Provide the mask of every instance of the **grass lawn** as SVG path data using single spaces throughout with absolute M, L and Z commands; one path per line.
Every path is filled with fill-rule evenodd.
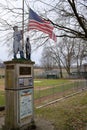
M 34 92 L 34 98 L 37 99 L 41 97 L 50 96 L 48 95 L 53 95 L 55 93 L 56 94 L 57 93 L 64 92 L 68 90 L 70 91 L 73 87 L 73 82 L 75 87 L 76 87 L 78 83 L 78 81 L 76 82 L 70 80 L 62 79 L 40 79 L 36 80 L 35 78 L 34 83 L 34 87 L 36 88 Z M 4 79 L 0 79 L 0 86 L 4 86 Z M 0 96 L 1 94 L 1 99 L 5 98 L 4 97 L 1 93 Z M 47 89 L 42 89 L 41 91 L 41 88 L 45 88 Z
M 34 94 L 35 99 L 39 99 L 37 98 L 48 96 L 53 94 L 54 93 L 62 92 L 64 89 L 69 89 L 73 87 L 72 84 L 73 82 L 69 80 L 59 79 L 42 79 L 38 80 L 35 80 L 34 83 L 34 87 L 39 89 L 35 89 L 34 93 L 35 95 Z M 64 86 L 62 85 L 67 84 L 69 85 Z
M 37 117 L 46 119 L 47 120 L 52 121 L 55 127 L 55 130 L 86 130 L 87 128 L 87 91 L 83 91 L 83 92 L 77 95 L 66 99 L 54 104 L 50 105 L 50 106 L 38 109 L 35 110 L 35 113 Z M 59 85 L 56 87 L 55 88 L 54 92 L 58 91 L 61 92 L 62 90 L 61 88 L 65 82 L 67 84 L 65 88 L 66 89 L 72 88 L 73 87 L 72 82 L 73 81 L 67 80 L 59 80 L 61 79 L 53 80 L 44 80 L 40 79 L 42 80 L 35 80 L 34 85 L 36 89 L 39 85 L 40 89 L 42 87 L 52 86 Z M 3 91 L 0 91 L 0 105 L 4 105 L 5 104 L 5 100 L 4 93 Z M 43 90 L 42 93 L 43 96 L 48 93 L 49 93 L 49 89 L 45 90 Z M 4 80 L 2 80 L 4 79 L 0 80 L 0 85 L 4 85 Z M 75 82 L 75 87 L 76 85 L 79 82 Z M 82 86 L 83 83 L 79 83 Z M 53 88 L 50 88 L 50 92 L 51 90 Z M 36 91 L 35 89 L 35 93 L 36 95 Z M 60 87 L 58 86 L 60 85 Z
M 34 83 L 34 87 L 36 88 L 34 92 L 35 96 L 34 94 L 35 99 L 39 99 L 38 98 L 47 96 L 52 95 L 58 93 L 64 92 L 67 91 L 71 91 L 72 94 L 72 88 L 76 88 L 78 86 L 83 86 L 83 83 L 85 82 L 80 81 L 79 83 L 79 80 L 75 81 L 68 80 L 64 79 L 59 79 L 53 80 L 55 79 L 51 80 L 53 79 L 42 79 L 38 80 L 35 80 Z
M 44 87 L 56 85 L 61 85 L 67 83 L 71 83 L 72 81 L 71 80 L 61 79 L 38 79 L 36 80 L 35 78 L 34 83 L 35 88 L 36 87 L 40 86 L 38 87 Z
M 55 130 L 86 130 L 87 128 L 87 92 L 83 91 L 83 92 L 73 97 L 71 97 L 67 99 L 61 101 L 55 104 L 53 104 L 45 108 L 41 108 L 36 110 L 36 113 L 37 117 L 46 119 L 47 120 L 52 121 L 55 127 Z

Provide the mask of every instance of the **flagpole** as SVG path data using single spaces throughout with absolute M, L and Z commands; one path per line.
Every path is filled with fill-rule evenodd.
M 22 43 L 23 53 L 24 51 L 24 0 L 22 0 L 22 28 L 23 34 Z

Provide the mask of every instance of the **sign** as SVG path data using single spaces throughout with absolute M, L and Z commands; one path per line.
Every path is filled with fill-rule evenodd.
M 19 70 L 19 74 L 22 75 L 31 75 L 31 67 L 20 67 Z
M 19 78 L 18 81 L 19 87 L 30 87 L 28 86 L 32 87 L 33 85 L 33 81 L 32 77 L 21 77 L 23 78 Z
M 26 90 L 22 90 L 19 92 L 20 98 L 20 119 L 22 119 L 28 116 L 32 115 L 32 89 L 28 89 Z

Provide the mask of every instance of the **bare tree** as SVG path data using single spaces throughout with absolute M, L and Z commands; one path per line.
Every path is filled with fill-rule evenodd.
M 55 0 L 53 4 L 52 1 L 49 3 L 50 9 L 48 8 L 47 12 L 45 9 L 45 13 L 49 21 L 55 26 L 56 30 L 57 37 L 62 37 L 77 38 L 73 40 L 75 41 L 73 42 L 77 45 L 73 45 L 71 42 L 67 43 L 65 38 L 63 38 L 63 43 L 61 43 L 60 50 L 60 51 L 62 55 L 61 61 L 62 63 L 65 67 L 68 73 L 70 73 L 70 69 L 72 64 L 72 61 L 77 63 L 77 70 L 79 71 L 82 65 L 82 64 L 84 57 L 85 56 L 87 56 L 86 53 L 87 30 L 87 1 L 85 0 L 80 1 L 80 0 L 59 0 L 56 2 Z M 47 3 L 42 0 L 36 0 L 46 5 L 48 5 L 48 3 Z M 49 17 L 52 13 L 53 17 Z M 80 40 L 81 41 L 77 40 L 78 37 Z M 65 52 L 66 49 L 66 54 Z M 82 41 L 83 39 L 83 43 Z M 79 45 L 78 43 L 79 41 Z M 70 43 L 70 47 L 69 45 Z M 85 52 L 85 55 L 84 54 Z
M 62 68 L 63 66 L 69 75 L 71 73 L 70 69 L 71 71 L 71 67 L 73 62 L 74 52 L 73 54 L 74 48 L 74 42 L 68 38 L 63 38 L 65 39 L 61 40 L 61 42 L 57 45 L 53 48 L 55 49 L 51 49 L 52 52 L 55 60 L 56 60 L 60 69 L 60 74 L 62 74 Z
M 12 44 L 13 40 L 12 42 L 13 34 L 13 26 L 18 25 L 21 30 L 22 28 L 22 9 L 23 11 L 22 6 L 22 0 L 21 0 L 19 5 L 19 1 L 15 0 L 12 1 L 8 0 L 4 0 L 3 4 L 0 0 L 0 44 L 6 44 L 8 48 L 9 54 L 10 56 L 12 53 Z M 32 45 L 36 47 L 35 50 L 40 47 L 48 40 L 48 36 L 41 32 L 39 32 L 36 30 L 28 32 L 27 31 L 28 22 L 29 18 L 28 20 L 29 16 L 29 5 L 31 2 L 32 1 L 25 0 L 24 17 L 24 33 L 25 37 L 28 35 L 30 35 L 30 38 Z M 33 49 L 32 53 L 34 51 Z
M 59 1 L 53 0 L 48 1 L 40 0 L 33 0 L 31 1 L 25 0 L 25 4 L 27 8 L 26 7 L 24 12 L 25 16 L 25 31 L 26 29 L 28 20 L 29 10 L 29 6 L 30 2 L 33 8 L 34 8 L 36 12 L 44 18 L 50 21 L 54 26 L 57 37 L 64 37 L 75 38 L 79 38 L 85 40 L 87 40 L 87 11 L 86 13 L 87 7 L 87 1 L 85 0 L 57 0 Z M 5 44 L 7 44 L 7 42 L 9 46 L 9 40 L 13 39 L 12 38 L 12 27 L 17 24 L 18 24 L 20 28 L 22 27 L 21 22 L 22 24 L 22 7 L 19 7 L 13 4 L 19 2 L 16 0 L 11 1 L 9 0 L 3 0 L 5 1 L 5 5 L 4 3 L 0 3 L 0 10 L 1 8 L 0 15 L 0 31 L 5 33 L 2 33 L 4 38 Z M 36 44 L 38 46 L 36 46 L 37 48 L 41 46 L 45 43 L 46 43 L 48 39 L 47 35 L 43 35 L 45 34 L 41 32 L 39 32 L 39 34 L 37 30 L 30 32 L 31 38 L 31 42 Z M 70 60 L 69 60 L 73 53 L 71 52 L 67 52 L 67 60 L 68 68 L 71 66 Z M 62 44 L 62 46 L 66 46 L 67 50 L 68 51 L 67 45 L 63 45 L 66 40 L 64 39 L 65 40 Z M 63 60 L 64 60 L 63 54 L 62 56 Z M 68 69 L 68 74 L 70 70 Z M 2 36 L 1 34 L 1 38 L 2 40 Z M 70 41 L 71 47 L 72 45 Z M 62 51 L 62 47 L 60 50 Z M 37 9 L 38 6 L 38 11 Z M 78 58 L 78 55 L 77 56 Z M 69 64 L 70 62 L 70 65 Z
M 49 49 L 51 56 L 50 54 L 51 58 L 52 59 L 53 59 L 56 66 L 59 70 L 60 76 L 60 78 L 63 78 L 62 67 L 61 59 L 59 58 L 61 58 L 59 49 L 58 44 L 55 46 L 50 46 Z
M 76 63 L 77 67 L 77 72 L 80 73 L 83 62 L 84 61 L 85 61 L 86 56 L 87 58 L 87 42 L 83 40 L 79 40 L 77 39 L 75 40 L 74 53 L 74 62 Z
M 87 40 L 87 1 L 85 0 L 60 0 L 56 1 L 56 0 L 53 1 L 51 0 L 50 3 L 45 2 L 47 1 L 42 0 L 38 0 L 34 3 L 39 3 L 37 2 L 43 3 L 43 5 L 45 4 L 48 8 L 49 9 L 45 9 L 43 6 L 44 10 L 44 16 L 46 16 L 50 22 L 54 25 L 58 32 L 57 35 L 57 37 L 64 37 L 77 38 L 81 38 Z
M 79 73 L 81 70 L 82 64 L 84 60 L 87 55 L 87 46 L 86 41 L 82 40 L 74 39 L 67 38 L 63 38 L 60 43 L 50 47 L 49 50 L 51 53 L 51 55 L 50 55 L 54 60 L 56 64 L 60 70 L 60 74 L 62 78 L 62 68 L 63 66 L 69 75 L 71 74 L 71 71 L 72 65 L 76 65 L 77 67 L 77 72 Z
M 6 44 L 8 48 L 9 54 L 10 56 L 12 53 L 13 44 L 12 46 L 13 40 L 12 42 L 13 34 L 13 26 L 18 25 L 21 30 L 22 26 L 22 23 L 21 25 L 22 21 L 22 9 L 21 5 L 19 8 L 16 3 L 16 5 L 14 4 L 18 1 L 13 0 L 13 1 L 8 0 L 4 0 L 2 1 L 4 2 L 0 1 L 0 44 L 4 45 L 5 44 Z
M 31 1 L 25 0 L 25 6 L 26 4 L 27 8 L 25 8 L 25 27 L 26 29 L 26 24 L 29 13 L 28 11 L 29 7 L 29 2 L 32 3 L 33 3 L 34 8 L 38 6 L 38 5 L 41 5 L 41 10 L 42 8 L 43 13 L 40 12 L 40 8 L 38 11 L 36 10 L 40 15 L 46 19 L 50 20 L 53 25 L 54 25 L 57 30 L 56 29 L 57 34 L 56 32 L 57 37 L 67 37 L 65 36 L 72 38 L 81 38 L 87 40 L 87 11 L 86 13 L 87 7 L 87 1 L 85 0 L 60 0 L 56 1 L 56 0 L 53 1 L 51 0 L 50 3 L 43 0 L 33 0 Z M 5 4 L 0 3 L 0 7 L 2 11 L 1 13 L 0 11 L 1 20 L 0 23 L 2 26 L 0 30 L 2 31 L 5 30 L 11 30 L 12 26 L 16 24 L 18 24 L 20 25 L 22 21 L 21 22 L 22 12 L 22 7 L 18 7 L 14 6 L 14 2 L 17 3 L 17 1 L 15 0 L 13 0 L 13 4 L 10 0 L 3 0 L 7 3 Z M 6 16 L 8 15 L 10 19 L 2 17 L 2 13 L 4 11 L 4 17 L 6 14 Z M 36 4 L 37 6 L 35 6 Z
M 50 50 L 50 47 L 45 46 L 43 49 L 41 61 L 41 65 L 46 69 L 44 70 L 52 70 L 55 66 L 54 59 L 52 58 L 52 54 Z

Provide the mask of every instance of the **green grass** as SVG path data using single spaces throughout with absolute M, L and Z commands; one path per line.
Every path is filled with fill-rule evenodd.
M 36 100 L 38 98 L 47 96 L 58 93 L 63 92 L 72 88 L 73 87 L 71 83 L 70 85 L 67 85 L 63 87 L 62 85 L 60 86 L 54 86 L 51 88 L 49 88 L 45 90 L 36 90 L 34 91 Z
M 87 122 L 87 92 L 82 91 L 84 92 L 72 97 L 71 97 L 67 99 L 61 101 L 48 107 L 35 110 L 35 113 L 37 117 L 46 119 L 47 120 L 52 121 L 55 127 L 55 130 L 86 130 Z M 44 96 L 48 94 L 52 94 L 52 89 L 53 91 L 57 92 L 61 92 L 63 89 L 66 90 L 72 89 L 73 86 L 72 81 L 68 80 L 63 80 L 57 79 L 59 80 L 35 80 L 38 81 L 42 81 L 40 82 L 35 82 L 35 85 L 34 85 L 37 89 L 38 85 L 40 88 L 43 87 L 59 85 L 54 88 L 54 91 L 53 88 L 52 88 L 45 90 L 41 91 L 40 96 Z M 0 105 L 4 105 L 5 104 L 5 100 L 4 93 L 3 91 L 0 91 Z M 81 81 L 80 83 L 76 82 L 74 84 L 77 88 L 78 84 L 82 86 L 83 86 L 83 84 Z M 4 85 L 4 79 L 0 80 L 0 85 Z M 39 94 L 37 90 L 35 90 L 35 96 L 37 97 Z M 65 83 L 68 85 L 63 85 Z
M 52 105 L 45 108 L 37 109 L 36 112 L 37 117 L 46 119 L 47 120 L 52 121 L 55 127 L 55 130 L 86 130 L 87 128 L 87 92 L 82 92 L 84 93 L 81 93 L 73 97 L 71 97 L 67 99 L 61 101 L 57 103 Z
M 38 89 L 34 91 L 35 95 L 35 99 L 42 97 L 48 96 L 54 94 L 62 92 L 71 91 L 73 87 L 74 88 L 78 88 L 76 87 L 80 86 L 78 87 L 83 86 L 83 82 L 82 81 L 78 82 L 80 81 L 73 82 L 75 81 L 72 82 L 71 80 L 65 80 L 59 79 L 57 80 L 38 80 L 41 82 L 35 82 L 35 88 L 38 87 Z M 43 88 L 47 87 L 49 88 L 41 90 L 42 86 Z
M 56 85 L 61 85 L 67 83 L 71 83 L 72 81 L 64 79 L 38 79 L 36 80 L 35 78 L 34 85 L 36 87 L 40 86 L 38 87 L 44 87 Z
M 35 80 L 34 84 L 35 88 L 38 87 L 38 88 L 39 89 L 34 91 L 35 96 L 34 94 L 35 99 L 42 97 L 48 96 L 53 94 L 54 93 L 62 92 L 63 90 L 68 88 L 69 89 L 72 85 L 68 85 L 64 86 L 64 84 L 71 83 L 72 84 L 72 81 L 68 80 L 60 79 L 42 79 L 38 80 Z M 43 87 L 45 88 L 46 87 L 50 87 L 48 89 L 42 90 L 40 89 Z
M 76 88 L 78 84 L 78 80 L 77 82 L 72 82 L 71 80 L 59 79 L 37 79 L 39 80 L 34 80 L 34 87 L 39 89 L 37 90 L 35 90 L 34 93 L 34 98 L 37 99 L 41 97 L 43 97 L 58 93 L 67 91 L 71 91 L 72 87 L 73 89 L 73 84 Z M 0 85 L 4 85 L 4 79 L 0 79 Z M 50 87 L 44 90 L 41 90 L 42 87 L 46 88 L 44 87 Z

